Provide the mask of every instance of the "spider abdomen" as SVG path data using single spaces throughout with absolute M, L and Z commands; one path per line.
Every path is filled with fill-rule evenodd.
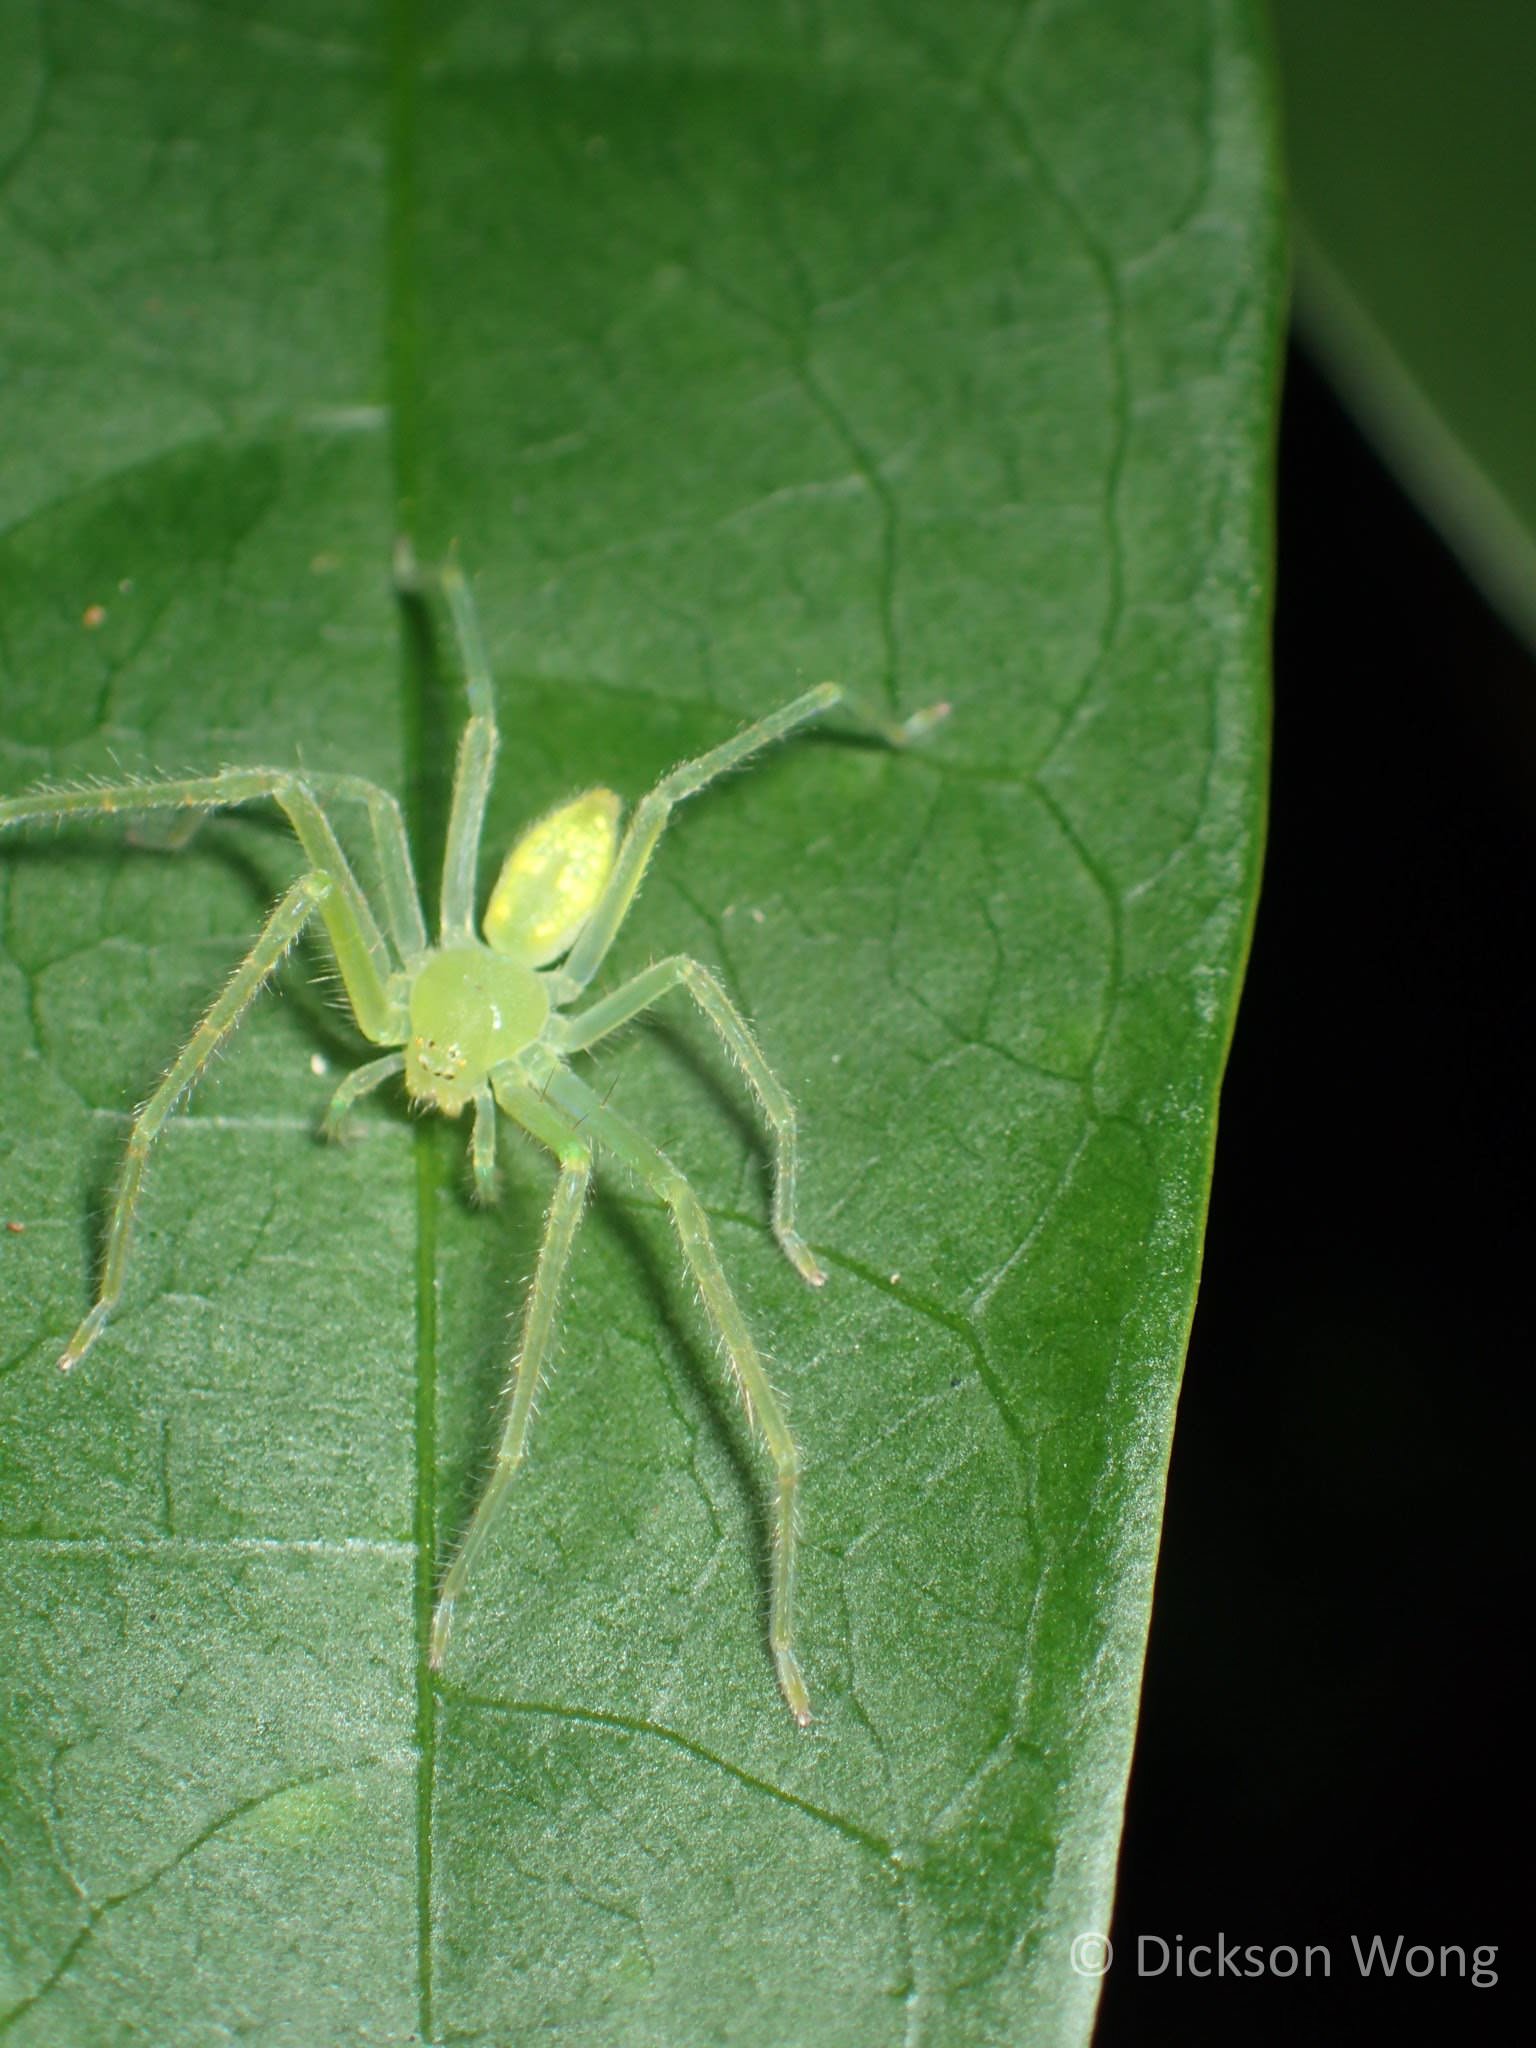
M 437 951 L 417 973 L 410 997 L 411 1036 L 406 1047 L 405 1081 L 409 1093 L 450 1115 L 458 1115 L 493 1068 L 522 1052 L 540 1037 L 551 1009 L 543 978 L 529 967 L 479 947 L 459 947 Z

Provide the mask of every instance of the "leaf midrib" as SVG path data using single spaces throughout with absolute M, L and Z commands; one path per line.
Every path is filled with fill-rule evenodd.
M 414 1458 L 413 1538 L 414 1734 L 417 1757 L 415 1810 L 417 2035 L 425 2044 L 433 2041 L 433 1817 L 436 1759 L 436 1699 L 428 1657 L 434 1587 L 437 1427 L 437 1203 L 442 1174 L 439 1149 L 428 1126 L 418 1123 L 413 1135 L 416 1194 Z M 419 395 L 420 391 L 416 260 L 420 45 L 418 0 L 390 0 L 388 19 L 387 179 L 384 354 L 395 531 L 410 532 L 420 489 Z M 424 668 L 402 636 L 399 660 L 404 798 L 411 837 L 419 853 L 423 847 L 427 717 Z

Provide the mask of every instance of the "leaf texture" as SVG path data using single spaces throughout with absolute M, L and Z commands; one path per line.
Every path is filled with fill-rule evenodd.
M 401 789 L 430 885 L 462 705 L 439 651 L 403 631 L 387 574 L 395 533 L 463 553 L 484 609 L 504 736 L 485 875 L 528 817 L 595 782 L 635 799 L 662 770 L 828 675 L 901 712 L 948 697 L 949 725 L 902 757 L 831 731 L 795 742 L 680 811 L 614 956 L 614 976 L 675 950 L 705 959 L 743 1004 L 804 1117 L 803 1222 L 831 1280 L 813 1296 L 772 1248 L 762 1138 L 729 1063 L 680 1010 L 604 1050 L 592 1069 L 695 1181 L 806 1450 L 802 1643 L 817 1719 L 802 1735 L 777 1699 L 765 1641 L 765 1482 L 654 1200 L 609 1172 L 584 1226 L 532 1455 L 434 1683 L 423 1656 L 434 1571 L 475 1498 L 551 1180 L 550 1162 L 505 1134 L 501 1205 L 469 1203 L 462 1129 L 371 1102 L 350 1146 L 314 1140 L 327 1093 L 362 1052 L 319 948 L 304 948 L 156 1149 L 121 1312 L 72 1378 L 52 1364 L 84 1307 L 125 1124 L 299 863 L 290 837 L 255 812 L 213 819 L 179 852 L 111 823 L 0 844 L 0 1222 L 0 1504 L 6 1908 L 0 2027 L 15 2044 L 152 2041 L 923 2044 L 1084 2040 L 1097 1987 L 1070 1967 L 1071 1936 L 1107 1924 L 1177 1383 L 1194 1295 L 1219 1083 L 1256 885 L 1265 745 L 1269 458 L 1282 275 L 1263 52 L 1246 5 L 643 6 L 229 8 L 0 2 L 12 64 L 0 84 L 8 456 L 0 486 L 0 793 L 38 781 L 299 760 Z

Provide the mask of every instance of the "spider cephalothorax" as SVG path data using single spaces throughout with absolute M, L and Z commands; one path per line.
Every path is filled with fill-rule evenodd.
M 717 1256 L 703 1206 L 671 1160 L 585 1083 L 568 1062 L 679 988 L 702 1009 L 742 1071 L 772 1130 L 776 1161 L 771 1222 L 782 1250 L 806 1281 L 819 1286 L 825 1275 L 795 1225 L 796 1129 L 794 1110 L 738 1010 L 711 971 L 683 955 L 659 961 L 586 1008 L 569 1015 L 605 961 L 673 806 L 767 745 L 846 699 L 838 685 L 822 684 L 668 775 L 639 803 L 621 840 L 619 797 L 593 788 L 536 820 L 511 848 L 475 935 L 475 883 L 483 819 L 498 745 L 494 699 L 469 588 L 452 562 L 439 576 L 463 653 L 470 717 L 459 746 L 445 852 L 438 938 L 429 939 L 399 807 L 391 795 L 358 777 L 269 767 L 77 790 L 45 790 L 0 802 L 0 827 L 124 812 L 209 811 L 268 797 L 290 820 L 309 865 L 274 909 L 245 959 L 135 1119 L 107 1228 L 99 1295 L 58 1361 L 66 1371 L 86 1356 L 120 1297 L 148 1147 L 313 916 L 325 923 L 353 1015 L 364 1037 L 385 1050 L 339 1085 L 324 1121 L 333 1136 L 362 1095 L 398 1076 L 415 1102 L 454 1117 L 473 1110 L 472 1167 L 482 1195 L 493 1192 L 497 1109 L 556 1154 L 560 1171 L 528 1302 L 494 1469 L 441 1585 L 431 1633 L 431 1662 L 441 1664 L 456 1602 L 525 1451 L 536 1392 L 553 1347 L 559 1292 L 598 1147 L 609 1151 L 668 1208 L 688 1267 L 773 1465 L 775 1491 L 768 1631 L 782 1691 L 798 1722 L 809 1721 L 808 1695 L 791 1640 L 800 1452 Z M 379 915 L 356 879 L 328 813 L 338 803 L 367 811 L 380 884 Z M 900 725 L 861 713 L 862 721 L 900 745 L 944 715 L 941 705 Z M 423 584 L 408 551 L 401 551 L 401 585 L 414 594 Z
M 411 988 L 409 1012 L 411 1034 L 405 1046 L 404 1082 L 410 1096 L 451 1116 L 458 1116 L 498 1067 L 522 1054 L 539 1039 L 548 1021 L 551 1007 L 547 980 L 536 971 L 475 945 L 434 951 L 419 970 Z

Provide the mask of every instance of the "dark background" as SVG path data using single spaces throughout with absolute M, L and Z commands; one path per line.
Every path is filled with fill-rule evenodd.
M 1528 1637 L 1526 1443 L 1515 1408 L 1532 1363 L 1530 1148 L 1522 1136 L 1535 1027 L 1518 965 L 1531 941 L 1536 662 L 1498 620 L 1371 453 L 1311 363 L 1292 353 L 1281 431 L 1273 806 L 1264 892 L 1223 1101 L 1205 1267 L 1175 1444 L 1145 1692 L 1097 2048 L 1200 2042 L 1390 2039 L 1415 2023 L 1456 2041 L 1508 2040 L 1525 2004 L 1511 1895 L 1526 1862 L 1514 1755 L 1529 1703 L 1512 1669 Z M 1198 1979 L 1137 1974 L 1138 1936 L 1215 1942 L 1328 1946 L 1332 1977 Z M 1349 1936 L 1444 1945 L 1498 1944 L 1499 1987 L 1359 1976 Z

